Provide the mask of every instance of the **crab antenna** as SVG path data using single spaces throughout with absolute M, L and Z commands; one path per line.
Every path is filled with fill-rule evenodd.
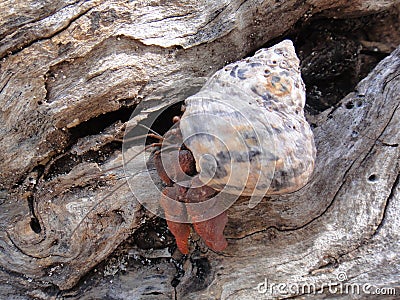
M 175 149 L 179 149 L 179 147 L 175 145 L 172 145 L 165 140 L 164 137 L 147 126 L 142 124 L 137 124 L 140 126 L 150 131 L 151 133 L 146 134 L 126 139 L 123 140 L 119 139 L 115 139 L 115 141 L 128 142 L 140 139 L 149 137 L 154 138 L 159 140 L 160 142 L 150 144 L 146 146 L 141 150 L 126 161 L 125 164 L 129 163 L 131 161 L 139 155 L 144 152 L 150 148 L 155 147 L 162 147 L 159 151 L 161 152 L 166 150 Z M 108 198 L 114 194 L 117 190 L 128 182 L 124 181 L 118 185 L 109 193 L 101 199 L 91 208 L 89 210 L 83 217 L 79 222 L 73 231 L 72 230 L 71 237 L 72 237 L 80 226 L 92 211 L 93 211 L 102 203 Z M 113 170 L 121 168 L 121 166 L 116 166 L 105 170 L 100 171 L 103 173 L 109 172 Z M 99 176 L 97 176 L 93 175 L 88 177 L 95 178 Z M 168 145 L 165 147 L 162 148 L 163 143 Z M 179 122 L 179 119 L 175 119 L 174 122 Z M 137 175 L 140 171 L 136 173 L 129 176 Z M 128 176 L 123 176 L 127 178 Z
M 128 159 L 125 163 L 126 164 L 133 160 L 135 158 L 139 155 L 147 150 L 152 147 L 162 146 L 162 143 L 154 143 L 150 145 L 148 145 L 141 150 L 137 153 Z M 101 170 L 101 173 L 105 173 L 109 172 L 113 170 L 119 169 L 124 166 L 123 165 L 120 165 L 113 167 L 103 170 Z M 94 175 L 96 174 L 87 176 L 85 177 L 88 178 L 96 178 L 100 176 L 98 175 Z M 166 148 L 168 148 L 167 146 Z
M 153 143 L 144 147 L 144 148 L 130 158 L 125 162 L 125 164 L 130 162 L 131 161 L 139 155 L 147 150 L 152 147 L 157 147 L 162 146 L 162 143 L 158 142 L 159 143 Z
M 163 137 L 158 135 L 158 134 L 149 133 L 147 134 L 141 135 L 124 139 L 114 139 L 115 141 L 122 142 L 129 142 L 141 139 L 141 138 L 145 138 L 149 137 L 157 139 L 161 141 L 165 140 L 164 139 Z
M 162 135 L 158 133 L 149 127 L 143 124 L 139 123 L 137 125 L 142 127 L 148 130 L 154 134 L 159 135 L 157 136 L 162 137 Z
M 168 143 L 163 137 L 160 137 L 154 136 L 154 138 L 158 138 L 161 140 L 162 138 L 162 142 L 153 143 L 144 147 L 144 148 L 128 159 L 125 163 L 126 164 L 130 162 L 134 159 L 139 155 L 144 152 L 150 148 L 155 147 L 160 147 L 167 142 L 167 146 L 161 148 L 161 151 L 173 149 L 177 148 L 180 148 L 175 145 L 169 144 Z M 124 165 L 121 165 L 113 167 L 103 170 L 101 170 L 102 173 L 106 173 L 120 168 Z M 129 141 L 147 136 L 147 135 L 145 135 L 141 136 L 133 137 L 132 139 L 128 139 Z M 90 176 L 86 176 L 89 178 L 95 178 L 99 176 L 97 175 L 94 175 Z M 148 135 L 152 135 L 153 134 L 148 134 Z
M 169 145 L 165 147 L 163 147 L 159 150 L 160 152 L 172 149 L 179 149 L 180 147 L 180 146 L 172 144 L 170 145 Z
M 154 143 L 150 145 L 148 145 L 137 153 L 128 159 L 125 163 L 126 164 L 130 162 L 134 159 L 139 155 L 147 150 L 152 147 L 162 146 L 162 143 Z M 157 151 L 161 151 L 160 152 L 167 150 L 174 149 L 179 149 L 179 147 L 175 145 L 169 145 L 169 146 L 161 148 L 161 149 Z M 122 167 L 122 165 L 120 165 L 118 166 L 113 167 L 103 170 L 101 170 L 102 173 L 106 173 L 111 171 L 114 170 L 118 169 Z M 87 178 L 93 178 L 100 177 L 97 175 L 90 175 L 92 176 L 87 176 Z

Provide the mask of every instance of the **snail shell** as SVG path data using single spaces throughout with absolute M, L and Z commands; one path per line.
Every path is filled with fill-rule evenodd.
M 316 153 L 312 131 L 304 116 L 305 94 L 305 87 L 300 74 L 299 62 L 293 44 L 290 40 L 285 40 L 271 48 L 258 50 L 254 56 L 228 65 L 214 74 L 199 92 L 185 100 L 186 109 L 179 123 L 185 145 L 192 151 L 201 182 L 217 190 L 236 195 L 265 195 L 289 193 L 298 190 L 306 184 L 313 170 Z

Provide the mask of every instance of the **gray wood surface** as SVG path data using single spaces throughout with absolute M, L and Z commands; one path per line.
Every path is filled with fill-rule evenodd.
M 194 249 L 190 257 L 183 258 L 162 249 L 152 251 L 133 248 L 111 260 L 97 272 L 93 268 L 108 257 L 123 242 L 143 225 L 154 220 L 133 198 L 124 178 L 120 141 L 125 127 L 126 116 L 139 101 L 156 111 L 195 93 L 211 74 L 229 62 L 242 58 L 272 39 L 281 35 L 303 16 L 352 17 L 387 9 L 396 1 L 321 1 L 197 1 L 142 1 L 30 1 L 0 2 L 0 212 L 0 299 L 53 299 L 65 297 L 83 299 L 271 299 L 270 289 L 261 295 L 257 287 L 266 280 L 270 283 L 313 284 L 320 292 L 315 298 L 334 297 L 326 284 L 371 284 L 371 293 L 375 287 L 395 287 L 400 294 L 399 233 L 400 218 L 399 159 L 400 47 L 385 59 L 337 106 L 309 119 L 313 124 L 318 153 L 316 168 L 310 184 L 294 194 L 264 200 L 255 209 L 249 210 L 246 198 L 242 198 L 228 211 L 229 222 L 225 231 L 229 245 L 221 255 L 204 249 Z M 180 258 L 184 274 L 175 288 L 172 284 L 177 272 L 176 263 Z M 286 295 L 284 289 L 280 296 L 311 294 L 294 289 Z M 102 170 L 118 167 L 106 174 Z M 138 190 L 144 184 L 138 179 Z

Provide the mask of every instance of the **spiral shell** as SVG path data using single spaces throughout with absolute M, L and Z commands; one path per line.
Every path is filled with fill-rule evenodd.
M 185 145 L 192 151 L 201 182 L 217 190 L 236 195 L 263 195 L 288 193 L 298 190 L 306 184 L 313 170 L 316 153 L 312 131 L 304 116 L 305 94 L 305 87 L 300 74 L 299 62 L 291 40 L 285 40 L 271 48 L 258 50 L 254 56 L 228 65 L 213 75 L 199 92 L 185 100 L 186 109 L 181 119 L 180 127 Z

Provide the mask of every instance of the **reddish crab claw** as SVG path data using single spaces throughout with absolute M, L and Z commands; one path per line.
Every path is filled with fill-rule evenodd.
M 203 240 L 208 247 L 216 251 L 223 251 L 227 246 L 227 242 L 223 234 L 224 229 L 228 219 L 226 213 L 224 212 L 213 218 L 206 220 L 202 220 L 203 211 L 200 211 L 185 205 L 189 203 L 198 203 L 206 201 L 216 195 L 217 191 L 201 183 L 197 175 L 194 158 L 190 150 L 186 149 L 184 145 L 177 150 L 173 150 L 161 156 L 161 151 L 156 151 L 154 155 L 154 162 L 159 176 L 163 182 L 167 185 L 162 194 L 160 201 L 161 205 L 164 210 L 165 216 L 169 229 L 174 236 L 179 250 L 184 254 L 189 254 L 189 248 L 190 224 L 177 222 L 171 220 L 175 216 L 185 216 L 190 220 L 194 229 Z M 178 183 L 185 179 L 184 175 L 194 176 L 188 187 L 183 186 Z M 171 199 L 180 203 L 181 205 L 173 204 L 167 199 Z M 176 156 L 178 157 L 179 165 L 173 163 Z M 174 134 L 179 135 L 181 131 L 177 130 L 168 135 Z M 168 175 L 166 170 L 168 168 Z

